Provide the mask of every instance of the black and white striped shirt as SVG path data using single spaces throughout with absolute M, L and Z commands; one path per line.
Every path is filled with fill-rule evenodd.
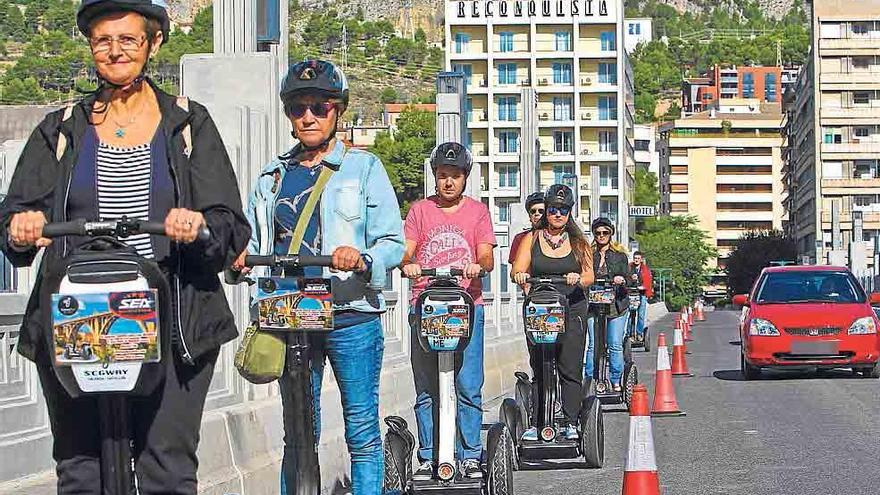
M 129 148 L 120 148 L 100 143 L 97 152 L 96 172 L 98 212 L 101 219 L 108 221 L 119 219 L 124 216 L 136 219 L 149 220 L 151 172 L 151 144 L 145 144 Z M 135 248 L 141 256 L 152 259 L 154 255 L 153 248 L 149 234 L 137 234 L 122 241 Z

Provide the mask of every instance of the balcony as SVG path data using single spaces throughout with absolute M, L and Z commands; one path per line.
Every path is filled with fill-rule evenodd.
M 559 151 L 552 149 L 541 149 L 540 154 L 540 161 L 574 161 L 575 155 L 572 150 L 566 151 Z
M 600 150 L 600 145 L 597 143 L 588 144 L 582 145 L 580 150 L 579 157 L 582 161 L 593 161 L 597 162 L 604 161 L 616 161 L 617 157 L 616 146 L 614 146 Z
M 880 102 L 877 102 L 878 106 L 872 107 L 852 107 L 848 108 L 832 107 L 823 107 L 821 111 L 821 116 L 822 120 L 827 119 L 870 119 L 880 119 Z M 874 124 L 867 122 L 865 124 Z
M 819 46 L 821 50 L 847 50 L 870 49 L 875 50 L 880 49 L 880 38 L 873 38 L 865 36 L 865 37 L 830 39 L 819 39 Z
M 585 108 L 581 107 L 578 117 L 581 125 L 592 127 L 617 127 L 617 116 L 610 112 L 606 113 L 606 116 L 611 117 L 616 117 L 613 119 L 601 119 L 599 110 L 595 108 Z
M 866 70 L 862 71 L 842 72 L 824 72 L 820 74 L 820 80 L 821 84 L 860 84 L 876 86 L 880 81 L 880 70 Z M 835 89 L 833 88 L 822 88 L 825 89 Z
M 855 155 L 880 155 L 880 142 L 849 142 L 847 143 L 822 143 L 821 153 Z
M 823 178 L 821 183 L 823 194 L 832 195 L 872 194 L 875 194 L 880 188 L 880 178 L 865 179 L 857 178 Z

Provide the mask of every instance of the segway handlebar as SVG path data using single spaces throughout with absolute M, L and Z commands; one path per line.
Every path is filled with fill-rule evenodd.
M 526 283 L 531 284 L 545 283 L 554 284 L 563 284 L 567 283 L 566 277 L 557 275 L 551 276 L 537 276 L 529 277 L 526 281 Z
M 421 276 L 426 277 L 464 277 L 464 270 L 457 268 L 436 268 L 434 269 L 421 269 Z M 483 277 L 487 274 L 482 269 L 479 273 L 478 277 Z
M 250 267 L 260 266 L 283 267 L 285 266 L 290 267 L 315 266 L 328 267 L 332 266 L 332 256 L 326 255 L 245 255 L 244 265 Z
M 86 236 L 90 237 L 103 236 L 115 236 L 123 239 L 138 234 L 147 234 L 165 236 L 166 234 L 164 223 L 134 219 L 124 217 L 120 220 L 108 221 L 88 221 L 81 219 L 65 222 L 55 222 L 44 225 L 42 232 L 43 237 L 50 238 L 55 238 L 67 236 Z M 210 230 L 204 225 L 199 228 L 196 240 L 205 241 L 210 238 Z

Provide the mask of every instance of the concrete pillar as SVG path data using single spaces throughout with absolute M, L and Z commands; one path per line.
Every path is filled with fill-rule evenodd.
M 226 54 L 247 53 L 256 51 L 256 23 L 257 0 L 216 0 L 213 5 L 214 36 L 213 41 L 215 54 Z M 286 26 L 286 16 L 282 25 Z
M 843 248 L 840 220 L 840 203 L 836 200 L 832 200 L 831 204 L 832 208 L 832 249 L 839 250 Z
M 537 94 L 535 88 L 526 88 L 521 91 L 521 99 L 523 111 L 523 117 L 521 130 L 519 152 L 520 150 L 521 202 L 524 203 L 528 195 L 540 190 L 540 174 L 538 130 L 537 111 Z
M 466 95 L 466 82 L 464 74 L 456 72 L 441 72 L 438 76 L 436 102 L 437 107 L 436 126 L 436 143 L 455 142 L 466 145 L 466 117 L 465 113 Z M 481 193 L 481 167 L 478 163 L 472 169 L 464 193 L 479 200 Z M 426 197 L 434 193 L 435 183 L 429 160 L 425 161 L 424 188 Z

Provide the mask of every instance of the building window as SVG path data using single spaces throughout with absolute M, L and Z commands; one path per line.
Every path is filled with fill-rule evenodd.
M 506 223 L 510 221 L 510 203 L 508 202 L 499 201 L 497 204 L 498 206 L 498 221 L 501 223 Z
M 618 183 L 617 164 L 602 164 L 600 167 L 600 187 L 616 189 L 618 188 Z
M 853 35 L 860 36 L 868 36 L 870 31 L 872 28 L 872 22 L 853 22 L 851 25 L 851 30 Z
M 554 145 L 554 153 L 571 153 L 573 149 L 573 133 L 570 131 L 553 131 Z
M 472 154 L 473 152 L 473 133 L 472 131 L 468 131 L 466 135 L 466 141 L 465 145 Z
M 634 147 L 636 151 L 650 151 L 650 141 L 648 140 L 644 140 L 636 139 L 634 143 Z
M 766 73 L 764 79 L 764 85 L 765 101 L 770 102 L 777 102 L 776 80 L 777 81 L 776 75 L 772 73 Z
M 855 127 L 854 130 L 854 136 L 860 138 L 865 138 L 869 137 L 870 133 L 870 128 L 868 127 Z
M 617 84 L 617 67 L 616 63 L 599 63 L 598 66 L 599 79 L 599 83 L 604 84 Z
M 601 131 L 598 133 L 599 141 L 599 151 L 602 152 L 617 153 L 618 144 L 617 135 L 616 131 Z
M 555 51 L 571 51 L 571 33 L 568 31 L 560 31 L 555 33 Z
M 470 40 L 470 36 L 465 33 L 455 33 L 455 53 L 466 53 L 467 46 Z
M 754 98 L 754 74 L 750 72 L 743 73 L 742 88 L 742 93 L 744 98 Z
M 600 34 L 601 47 L 601 51 L 616 51 L 616 36 L 614 31 L 605 31 Z
M 511 52 L 514 50 L 513 45 L 513 32 L 500 32 L 499 35 L 500 40 L 499 49 L 500 52 Z
M 518 133 L 515 131 L 501 131 L 499 134 L 499 148 L 498 146 L 499 153 L 518 153 Z
M 465 81 L 468 87 L 471 85 L 472 73 L 473 68 L 471 64 L 452 64 L 452 68 L 453 72 L 462 72 L 465 76 Z
M 519 167 L 516 165 L 499 165 L 499 179 L 498 188 L 514 188 L 518 187 L 518 175 Z
M 640 35 L 641 33 L 641 25 L 638 23 L 630 23 L 628 26 L 628 34 L 633 35 Z
M 854 162 L 853 173 L 853 178 L 862 179 L 872 179 L 880 177 L 880 171 L 878 171 L 878 165 L 876 160 L 857 160 Z
M 516 96 L 498 97 L 498 121 L 516 121 L 518 117 L 517 112 L 517 101 Z
M 617 218 L 617 198 L 612 198 L 608 199 L 602 198 L 600 201 L 600 216 L 607 218 L 616 224 Z
M 505 85 L 516 84 L 517 70 L 517 63 L 504 63 L 498 65 L 498 85 Z
M 554 62 L 552 66 L 553 72 L 553 84 L 561 84 L 570 85 L 572 82 L 572 68 L 571 63 L 558 62 Z
M 566 177 L 574 174 L 574 164 L 558 164 L 553 166 L 554 184 L 562 184 L 566 182 Z
M 572 118 L 572 101 L 571 97 L 553 97 L 553 112 L 554 120 L 558 121 L 571 120 Z
M 466 100 L 466 110 L 465 114 L 466 118 L 466 122 L 468 123 L 472 121 L 473 107 L 473 98 L 471 97 L 467 97 Z
M 868 70 L 873 60 L 873 56 L 852 56 L 852 64 L 853 68 L 863 70 Z
M 853 93 L 853 104 L 858 105 L 870 105 L 870 92 L 866 91 L 857 91 Z
M 840 128 L 824 128 L 824 133 L 823 131 L 824 138 L 823 142 L 826 144 L 842 144 L 842 134 Z
M 617 98 L 614 96 L 601 96 L 598 98 L 599 118 L 601 120 L 617 120 Z

